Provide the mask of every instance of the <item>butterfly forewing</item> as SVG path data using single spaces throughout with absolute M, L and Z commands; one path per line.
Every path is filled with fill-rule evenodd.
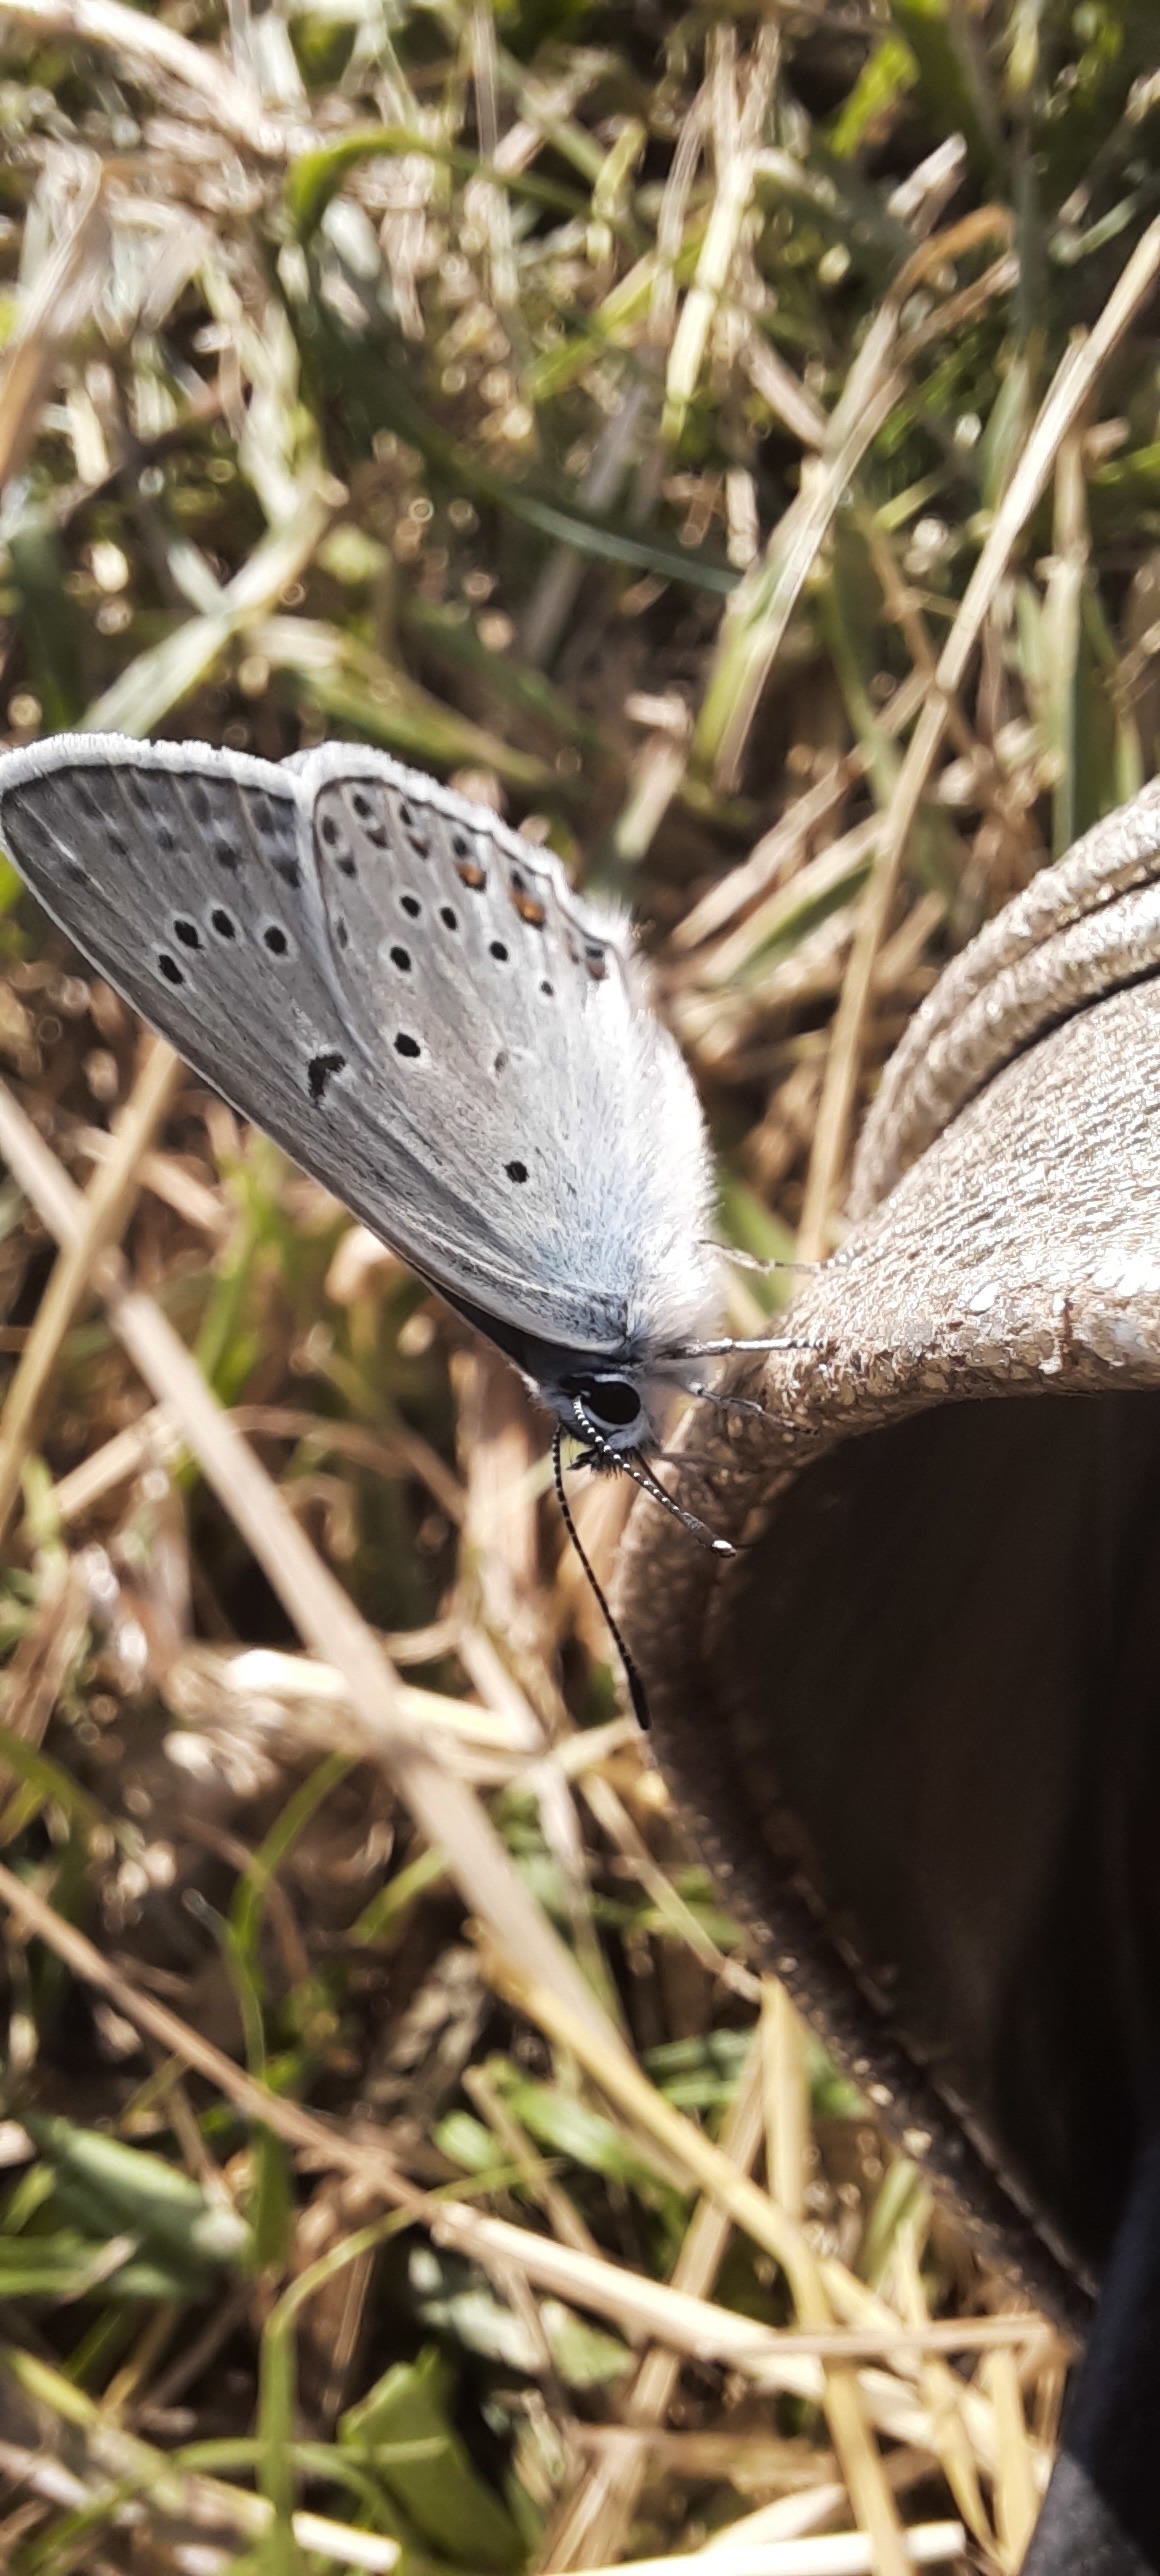
M 0 834 L 45 907 L 122 994 L 244 1115 L 253 1119 L 378 1232 L 439 1280 L 448 1259 L 481 1297 L 508 1274 L 506 1248 L 477 1227 L 462 1262 L 456 1249 L 473 1213 L 434 1190 L 399 1107 L 353 1044 L 341 1000 L 329 981 L 318 897 L 303 863 L 300 800 L 293 776 L 267 763 L 168 748 L 97 743 L 70 754 L 63 743 L 45 747 L 41 766 L 0 761 Z
M 704 1312 L 705 1153 L 695 1101 L 675 1048 L 634 999 L 622 939 L 570 896 L 555 865 L 477 809 L 379 755 L 332 746 L 282 767 L 197 746 L 146 746 L 99 737 L 68 737 L 0 760 L 0 833 L 31 886 L 84 953 L 201 1074 L 436 1283 L 478 1315 L 583 1354 L 676 1341 Z

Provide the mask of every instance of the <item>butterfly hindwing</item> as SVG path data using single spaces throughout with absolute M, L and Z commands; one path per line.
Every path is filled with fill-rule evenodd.
M 337 984 L 346 997 L 348 1024 L 381 1050 L 417 1047 L 416 1082 L 428 1105 L 427 1151 L 453 1196 L 470 1200 L 484 1229 L 507 1243 L 524 1284 L 523 1315 L 563 1294 L 574 1317 L 569 1337 L 581 1348 L 610 1350 L 665 1334 L 675 1340 L 704 1309 L 705 1149 L 695 1095 L 678 1052 L 646 1006 L 626 926 L 574 895 L 553 855 L 513 834 L 494 814 L 372 752 L 335 744 L 303 758 L 299 772 L 310 801 L 313 854 Z M 673 1255 L 684 1246 L 684 1274 L 673 1290 Z

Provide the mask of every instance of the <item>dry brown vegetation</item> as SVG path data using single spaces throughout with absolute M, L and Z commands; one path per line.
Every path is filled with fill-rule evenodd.
M 1064 2356 L 1035 2318 L 1010 2315 L 722 1916 L 617 1699 L 602 1631 L 544 1498 L 543 1433 L 501 1364 L 463 1343 L 411 1278 L 142 1034 L 6 879 L 0 999 L 3 1332 L 0 1839 L 7 1978 L 0 2240 L 0 2554 L 14 2571 L 401 2568 L 417 2576 L 701 2560 L 713 2576 L 1017 2564 L 1051 2454 Z M 760 1255 L 829 1245 L 859 1100 L 946 953 L 1156 763 L 1160 441 L 1151 301 L 1160 260 L 1152 7 L 797 0 L 758 11 L 488 2 L 0 0 L 5 355 L 0 373 L 0 600 L 7 738 L 76 725 L 199 736 L 279 756 L 330 731 L 386 745 L 549 834 L 579 877 L 632 898 L 713 1121 L 729 1235 Z M 607 1486 L 582 1498 L 585 1544 L 608 1565 L 625 1505 Z

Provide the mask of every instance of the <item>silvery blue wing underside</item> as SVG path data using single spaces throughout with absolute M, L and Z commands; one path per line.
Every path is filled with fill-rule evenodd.
M 589 1358 L 648 1366 L 702 1332 L 715 1303 L 706 1145 L 696 1095 L 678 1050 L 647 1007 L 626 929 L 574 896 L 554 859 L 475 806 L 380 753 L 334 744 L 282 764 L 197 746 L 68 735 L 0 757 L 0 838 L 46 909 L 108 980 L 207 1079 L 543 1383 Z

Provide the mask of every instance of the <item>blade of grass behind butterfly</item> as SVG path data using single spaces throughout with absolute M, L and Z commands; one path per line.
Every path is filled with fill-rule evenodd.
M 1112 738 L 1105 759 L 1093 783 L 1093 801 L 1084 805 L 1086 824 L 1137 795 L 1150 771 L 1134 709 L 1120 683 L 1120 657 L 1116 638 L 1109 628 L 1102 601 L 1093 587 L 1087 588 L 1083 602 L 1083 639 L 1101 679 L 1101 704 L 1105 704 Z
M 557 311 L 561 334 L 532 356 L 524 379 L 526 394 L 537 411 L 571 391 L 592 368 L 612 358 L 637 366 L 636 347 L 650 313 L 658 275 L 658 261 L 654 252 L 647 252 L 623 279 L 619 279 L 597 306 L 585 312 L 561 303 Z M 696 240 L 680 253 L 673 272 L 677 283 L 686 286 L 695 271 Z
M 1055 850 L 1059 855 L 1087 825 L 1133 790 L 1119 787 L 1120 776 L 1134 777 L 1139 759 L 1139 743 L 1130 715 L 1122 726 L 1114 703 L 1116 656 L 1096 601 L 1086 585 L 1087 537 L 1082 524 L 1065 545 L 1057 487 L 1056 543 L 1043 596 L 1028 579 L 1020 582 L 1015 593 L 1017 649 L 1027 700 L 1037 725 L 1039 757 L 1047 764 L 1053 792 Z
M 464 179 L 483 179 L 541 209 L 571 219 L 585 215 L 587 202 L 578 191 L 530 172 L 507 169 L 466 147 L 446 142 L 413 128 L 381 126 L 362 129 L 295 161 L 286 184 L 286 208 L 298 239 L 307 246 L 350 169 L 377 158 L 421 157 Z
M 433 658 L 445 662 L 451 670 L 466 672 L 473 682 L 485 685 L 504 709 L 550 731 L 554 739 L 582 751 L 586 759 L 600 756 L 605 743 L 601 728 L 541 671 L 506 650 L 497 654 L 485 645 L 470 614 L 462 607 L 428 600 L 413 591 L 400 600 L 399 623 L 404 636 L 413 636 Z M 514 757 L 509 746 L 503 746 L 508 757 Z
M 83 1789 L 63 1766 L 15 1733 L 9 1726 L 0 1724 L 0 1783 L 10 1772 L 20 1784 L 0 1814 L 0 1848 L 5 1847 L 25 1831 L 32 1819 L 46 1807 L 54 1807 L 80 1831 L 86 1834 L 98 1829 L 108 1834 L 111 1821 L 102 1806 Z
M 67 578 L 69 566 L 48 502 L 33 496 L 33 486 L 8 537 L 10 568 L 21 626 L 26 679 L 40 706 L 44 732 L 66 731 L 80 723 L 87 692 L 85 678 L 85 631 L 87 622 Z
M 1001 147 L 997 102 L 990 92 L 987 63 L 967 14 L 951 0 L 890 0 L 890 15 L 910 51 L 918 76 L 917 85 L 936 133 L 942 137 L 957 133 L 965 138 L 978 179 L 988 186 L 997 176 Z
M 1118 704 L 1117 655 L 1092 578 L 1082 442 L 1078 431 L 1063 446 L 1057 468 L 1053 558 L 1042 613 L 1042 654 L 1046 747 L 1054 769 L 1053 840 L 1059 856 L 1095 821 L 1134 793 L 1143 780 L 1143 761 L 1138 732 L 1129 710 Z
M 206 2266 L 238 2266 L 250 2253 L 250 2230 L 220 2189 L 215 2192 L 160 2155 L 112 2135 L 80 2127 L 63 2116 L 27 2112 L 25 2123 L 37 2144 L 49 2158 L 62 2191 L 69 2196 L 89 2234 L 96 2240 L 113 2231 L 130 2235 L 140 2247 L 172 2256 L 186 2271 Z
M 400 579 L 387 545 L 345 520 L 317 548 L 317 566 L 348 595 L 348 618 L 332 618 L 329 631 L 338 631 L 338 652 L 345 653 L 374 620 L 374 634 L 384 655 L 384 626 L 418 645 L 427 659 L 455 673 L 466 672 L 474 688 L 484 687 L 514 717 L 589 755 L 601 751 L 602 730 L 529 659 L 519 659 L 511 646 L 497 652 L 478 634 L 482 621 L 465 600 L 433 600 Z M 402 688 L 415 691 L 426 709 L 435 705 L 442 720 L 457 713 L 440 698 L 436 701 L 402 671 Z M 509 742 L 499 742 L 497 758 L 514 762 L 521 757 Z
M 285 589 L 305 571 L 334 510 L 334 498 L 313 475 L 299 491 L 296 511 L 286 524 L 271 528 L 221 593 L 220 609 L 184 620 L 164 641 L 140 654 L 89 709 L 85 718 L 86 729 L 147 735 L 213 673 L 232 642 L 272 613 Z
M 259 1972 L 258 1947 L 271 1885 L 318 1809 L 351 1771 L 351 1760 L 336 1754 L 318 1765 L 290 1798 L 263 1841 L 251 1855 L 233 1902 L 231 1917 L 238 1956 L 253 1977 Z
M 914 607 L 910 631 L 904 636 L 896 625 L 896 603 L 904 588 L 901 573 L 894 568 L 889 538 L 877 536 L 871 503 L 856 486 L 849 504 L 835 518 L 829 557 L 829 577 L 820 588 L 819 616 L 850 723 L 864 755 L 865 771 L 880 813 L 889 810 L 901 766 L 896 727 L 884 710 L 895 708 L 897 660 L 912 643 L 914 676 L 920 678 L 924 651 L 932 678 L 937 652 L 924 633 L 920 609 Z M 908 850 L 909 872 L 950 900 L 957 884 L 958 847 L 951 826 L 937 810 L 923 810 L 917 819 Z
M 298 2370 L 297 2333 L 303 2307 L 349 2268 L 373 2256 L 409 2222 L 397 2211 L 347 2235 L 295 2279 L 278 2300 L 264 2326 L 260 2353 L 258 2430 L 255 2462 L 270 2522 L 261 2555 L 262 2576 L 293 2576 L 300 2564 L 297 2545 L 303 2519 L 294 2512 L 296 2489 L 313 2455 L 326 2476 L 357 2481 L 365 2506 L 378 2522 L 409 2543 L 415 2536 L 395 2511 L 390 2470 L 430 2461 L 447 2471 L 446 2444 L 435 2427 L 404 2428 L 394 2441 L 380 2438 L 384 2429 L 374 2424 L 372 2440 L 360 2439 L 359 2418 L 372 2401 L 368 2397 L 353 2411 L 351 2428 L 340 2419 L 337 2447 L 303 2446 L 295 2443 Z M 493 2503 L 489 2492 L 478 2482 L 486 2507 Z M 415 2562 L 420 2571 L 426 2562 L 420 2555 Z
M 503 476 L 481 463 L 475 451 L 442 429 L 404 382 L 404 358 L 395 338 L 384 329 L 351 334 L 326 307 L 315 276 L 311 299 L 293 308 L 302 339 L 304 375 L 312 386 L 319 420 L 333 410 L 338 391 L 344 423 L 364 449 L 379 430 L 391 430 L 420 453 L 452 491 L 515 519 L 550 541 L 572 546 L 584 557 L 723 597 L 731 593 L 738 578 L 732 566 L 683 550 L 678 543 L 586 509 L 567 493 L 556 494 Z
M 1088 526 L 1084 493 L 1080 433 L 1074 428 L 1061 444 L 1055 467 L 1052 559 L 1042 611 L 1042 666 L 1045 682 L 1043 717 L 1044 741 L 1053 772 L 1053 853 L 1059 858 L 1077 837 L 1079 743 L 1082 702 L 1086 707 L 1087 693 L 1081 679 L 1082 598 L 1089 556 Z
M 567 784 L 547 762 L 507 744 L 498 733 L 461 715 L 367 645 L 333 625 L 299 616 L 271 616 L 251 633 L 250 644 L 276 671 L 293 676 L 297 694 L 359 736 L 440 773 L 464 765 L 488 768 L 516 792 L 534 797 L 567 793 Z
M 473 496 L 522 521 L 535 532 L 555 542 L 570 545 L 587 558 L 726 598 L 737 586 L 738 575 L 731 565 L 688 552 L 671 540 L 646 535 L 624 522 L 615 522 L 574 502 L 529 490 L 526 486 L 511 483 L 468 460 L 456 443 L 441 437 L 427 442 L 430 461 L 472 492 Z M 422 443 L 417 434 L 401 426 L 401 434 Z
M 872 328 L 834 416 L 824 452 L 803 469 L 801 488 L 769 539 L 763 558 L 746 574 L 723 620 L 694 736 L 694 758 L 726 785 L 733 781 L 765 681 L 785 635 L 790 617 L 814 568 L 846 489 L 902 389 L 902 378 L 890 362 L 894 328 Z
M 475 2466 L 452 2421 L 454 2390 L 451 2370 L 445 2355 L 429 2344 L 414 2362 L 397 2362 L 341 2420 L 338 2436 L 344 2448 L 363 2455 L 374 2467 L 424 2544 L 476 2575 L 515 2568 L 525 2557 L 524 2541 L 506 2508 Z
M 918 64 L 904 35 L 897 30 L 882 37 L 874 47 L 831 126 L 827 137 L 830 153 L 839 161 L 852 160 L 872 133 L 887 122 L 919 80 Z
M 232 1921 L 218 1914 L 199 1891 L 191 1891 L 187 1901 L 191 1913 L 218 1943 L 234 1994 L 244 2034 L 246 2059 L 250 2072 L 260 2082 L 273 2082 L 277 2089 L 296 2096 L 306 2088 L 307 2068 L 296 2051 L 282 2057 L 272 2071 L 268 2057 L 266 2029 L 267 1996 L 260 1959 L 247 1957 Z M 284 2142 L 267 2122 L 255 2122 L 250 2129 L 251 2172 L 247 2211 L 253 2269 L 262 2273 L 281 2273 L 289 2264 L 293 2234 L 294 2202 L 291 2161 Z
M 272 1883 L 323 1803 L 354 1767 L 348 1757 L 331 1756 L 313 1771 L 290 1798 L 264 1840 L 250 1858 L 234 1899 L 229 1929 L 231 1965 L 257 1999 L 262 1993 L 261 1936 Z M 255 2132 L 256 2169 L 252 2208 L 256 2263 L 281 2267 L 289 2250 L 292 2196 L 289 2165 L 282 2142 L 268 2129 Z M 295 2052 L 301 2063 L 295 2090 L 307 2092 L 311 2073 L 309 2036 L 311 2017 L 307 1997 L 292 1987 L 281 2008 L 299 2024 L 303 2035 Z M 280 2086 L 290 2077 L 292 2061 L 282 2059 L 276 2074 Z M 264 2056 L 261 2063 L 251 2063 L 251 2071 L 259 2077 L 270 2072 Z
M 258 2542 L 271 2526 L 268 2500 L 214 2472 L 218 2465 L 251 2475 L 255 2454 L 253 2442 L 200 2442 L 165 2451 L 127 2430 L 79 2383 L 41 2358 L 8 2345 L 0 2348 L 0 2371 L 19 2392 L 40 2427 L 39 2454 L 55 2462 L 57 2453 L 69 2451 L 83 2476 L 91 2481 L 92 2502 L 81 2501 L 28 2547 L 21 2563 L 28 2576 L 39 2569 L 47 2576 L 78 2564 L 71 2541 L 119 2524 L 125 2508 L 147 2497 L 161 2520 L 182 2528 L 220 2521 L 243 2542 Z M 328 2477 L 366 2506 L 368 2485 L 356 2466 L 332 2447 L 295 2444 L 293 2454 L 313 2478 Z M 295 2536 L 341 2567 L 353 2563 L 342 2547 L 347 2528 L 313 2512 L 295 2517 Z M 398 2549 L 367 2532 L 358 2563 L 386 2572 L 397 2564 Z

